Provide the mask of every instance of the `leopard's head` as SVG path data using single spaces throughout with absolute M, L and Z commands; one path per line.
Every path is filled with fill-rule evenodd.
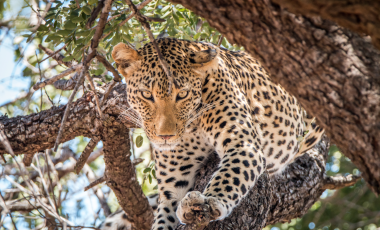
M 202 83 L 213 68 L 217 68 L 218 64 L 218 48 L 208 44 L 199 43 L 172 39 L 161 39 L 156 41 L 173 77 L 173 83 L 169 94 L 169 80 L 162 67 L 156 51 L 152 43 L 149 43 L 137 51 L 125 44 L 120 43 L 113 48 L 112 56 L 118 66 L 118 70 L 125 78 L 127 85 L 127 96 L 129 105 L 134 114 L 130 114 L 130 118 L 143 127 L 149 139 L 155 148 L 162 150 L 168 150 L 179 143 L 187 127 L 191 122 L 202 104 Z

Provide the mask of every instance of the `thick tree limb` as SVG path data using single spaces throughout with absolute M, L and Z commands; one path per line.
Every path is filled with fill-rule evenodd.
M 139 184 L 136 179 L 135 169 L 130 159 L 130 151 L 129 130 L 124 127 L 121 122 L 110 116 L 104 123 L 103 139 L 104 149 L 104 159 L 106 166 L 106 172 L 105 172 L 107 184 L 114 192 L 118 199 L 119 204 L 132 220 L 136 229 L 149 230 L 153 222 L 153 211 L 146 198 Z
M 311 1 L 307 0 L 272 0 L 276 3 L 293 13 L 308 16 L 321 16 L 322 18 L 331 20 L 337 22 L 339 25 L 361 34 L 363 33 L 371 36 L 373 45 L 380 49 L 380 20 L 379 16 L 380 8 L 380 2 L 367 0 L 363 1 L 347 0 L 343 1 L 339 0 L 320 1 L 316 0 Z
M 227 0 L 214 1 L 208 0 L 189 1 L 185 0 L 169 0 L 174 3 L 180 3 L 197 14 L 207 19 L 209 23 L 224 35 L 230 43 L 242 44 L 246 50 L 261 61 L 271 73 L 271 77 L 297 98 L 307 111 L 318 118 L 318 124 L 325 128 L 328 136 L 359 169 L 369 186 L 376 194 L 380 194 L 380 63 L 380 52 L 373 47 L 369 40 L 340 27 L 334 23 L 317 17 L 309 18 L 294 15 L 268 0 L 249 1 Z

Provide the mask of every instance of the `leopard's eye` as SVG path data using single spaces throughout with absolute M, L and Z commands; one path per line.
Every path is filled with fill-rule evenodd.
M 177 96 L 177 101 L 183 99 L 187 97 L 189 92 L 188 90 L 184 90 L 180 92 L 179 93 Z
M 141 93 L 144 98 L 151 100 L 153 99 L 152 94 L 151 92 L 147 91 L 142 91 Z

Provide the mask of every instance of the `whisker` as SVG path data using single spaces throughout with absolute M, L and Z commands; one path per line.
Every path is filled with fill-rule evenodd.
M 216 103 L 216 102 L 212 103 L 206 104 L 197 107 L 191 111 L 189 115 L 188 120 L 185 125 L 187 127 L 194 121 L 200 117 L 205 112 L 215 107 Z

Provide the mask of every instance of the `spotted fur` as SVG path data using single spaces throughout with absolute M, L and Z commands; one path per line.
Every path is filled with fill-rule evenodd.
M 156 52 L 151 43 L 136 51 L 124 44 L 119 44 L 114 47 L 112 55 L 125 79 L 127 84 L 128 102 L 131 108 L 126 114 L 129 119 L 144 129 L 154 148 L 158 186 L 160 198 L 153 226 L 154 230 L 173 230 L 178 223 L 191 223 L 194 205 L 207 203 L 211 207 L 210 215 L 213 220 L 220 220 L 229 215 L 255 184 L 259 176 L 266 170 L 271 175 L 279 173 L 298 156 L 302 154 L 318 142 L 323 132 L 305 112 L 295 98 L 270 79 L 267 73 L 260 63 L 245 52 L 234 52 L 209 44 L 166 38 L 158 40 L 158 45 L 173 75 L 174 80 L 172 92 L 169 94 L 169 80 L 162 68 Z M 192 191 L 196 173 L 212 151 L 216 151 L 221 159 L 220 165 L 203 193 Z

